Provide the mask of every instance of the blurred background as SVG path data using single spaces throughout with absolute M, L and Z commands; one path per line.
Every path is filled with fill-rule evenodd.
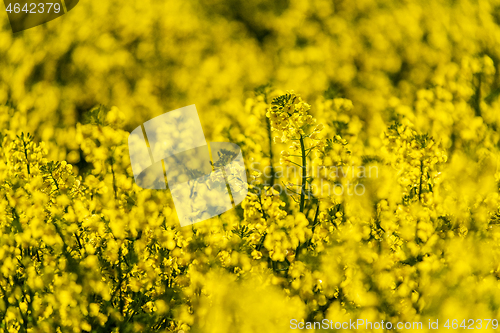
M 124 114 L 124 128 L 129 131 L 151 117 L 187 105 L 196 104 L 209 140 L 218 139 L 231 123 L 245 122 L 245 98 L 252 97 L 254 88 L 269 83 L 280 90 L 293 89 L 307 99 L 343 97 L 353 100 L 354 112 L 365 124 L 363 136 L 365 141 L 376 146 L 381 126 L 399 117 L 394 110 L 398 105 L 412 106 L 418 98 L 417 91 L 435 86 L 455 64 L 455 72 L 460 72 L 466 59 L 487 56 L 494 70 L 484 81 L 482 98 L 495 104 L 500 84 L 498 67 L 500 58 L 500 0 L 462 0 L 344 1 L 262 0 L 142 1 L 82 1 L 64 16 L 37 27 L 13 34 L 6 13 L 0 13 L 0 124 L 1 128 L 22 129 L 35 134 L 35 140 L 46 141 L 50 158 L 78 163 L 78 154 L 69 155 L 72 149 L 71 127 L 82 121 L 93 107 L 117 107 Z M 494 117 L 489 120 L 495 123 L 499 120 Z

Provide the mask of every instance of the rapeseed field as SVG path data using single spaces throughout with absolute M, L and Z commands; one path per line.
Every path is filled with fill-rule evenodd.
M 287 332 L 302 328 L 320 332 L 446 332 L 473 329 L 489 332 L 497 331 L 500 311 L 500 0 L 275 0 L 105 1 L 87 0 L 51 22 L 13 34 L 4 7 L 0 4 L 0 332 L 149 332 L 212 333 Z M 197 107 L 207 141 L 233 142 L 241 146 L 250 190 L 242 204 L 217 217 L 182 228 L 169 191 L 141 189 L 134 181 L 127 139 L 132 130 L 152 117 L 192 104 Z

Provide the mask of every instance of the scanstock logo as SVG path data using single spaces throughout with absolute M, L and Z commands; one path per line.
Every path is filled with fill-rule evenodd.
M 78 4 L 79 0 L 4 0 L 4 2 L 12 30 L 14 33 L 40 25 L 55 19 L 65 14 L 72 9 Z
M 207 144 L 195 105 L 190 105 L 158 116 L 146 122 L 131 132 L 128 139 L 129 150 L 132 168 L 136 184 L 145 189 L 167 190 L 167 183 L 172 196 L 181 226 L 185 226 L 211 218 L 227 211 L 242 202 L 248 191 L 248 186 L 242 152 L 237 144 L 222 142 L 211 142 Z

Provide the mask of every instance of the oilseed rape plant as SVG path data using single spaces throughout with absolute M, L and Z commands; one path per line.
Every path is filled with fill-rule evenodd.
M 0 332 L 159 332 L 200 333 L 316 331 L 335 332 L 427 332 L 475 329 L 491 333 L 499 329 L 500 311 L 500 8 L 499 0 L 309 1 L 298 0 L 118 1 L 91 1 L 81 2 L 62 17 L 14 34 L 0 4 Z M 238 206 L 204 221 L 181 227 L 167 175 L 168 189 L 143 188 L 134 177 L 128 139 L 135 127 L 168 111 L 195 104 L 216 169 L 232 158 L 231 152 L 217 151 L 210 142 L 230 142 L 240 146 L 248 191 Z

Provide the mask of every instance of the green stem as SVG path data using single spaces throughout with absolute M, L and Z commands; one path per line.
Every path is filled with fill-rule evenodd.
M 420 203 L 421 201 L 422 190 L 423 176 L 423 160 L 421 160 L 420 165 L 420 174 L 419 191 L 419 195 L 418 197 Z
M 269 150 L 269 158 L 270 162 L 271 174 L 270 186 L 272 187 L 274 184 L 275 180 L 275 176 L 273 164 L 273 157 L 274 159 L 273 152 L 273 143 L 271 127 L 270 119 L 267 116 L 266 118 L 267 130 L 268 134 Z
M 301 135 L 300 139 L 302 162 L 302 178 L 301 182 L 300 205 L 300 212 L 302 213 L 304 212 L 305 202 L 306 183 L 307 179 L 307 158 L 304 140 L 305 137 Z M 299 246 L 298 244 L 296 251 L 295 258 L 297 260 L 299 256 L 299 254 L 303 246 L 304 245 L 299 242 Z
M 57 191 L 60 191 L 59 186 L 57 181 L 52 173 L 52 172 L 51 170 L 50 175 L 51 177 L 54 182 L 54 183 L 56 187 Z
M 114 194 L 115 202 L 117 199 L 117 194 L 116 179 L 114 170 L 113 166 L 113 162 L 111 159 L 111 166 L 112 176 L 113 186 Z
M 474 98 L 474 106 L 475 114 L 477 117 L 481 117 L 482 116 L 481 105 L 481 101 L 482 97 L 481 94 L 482 76 L 481 73 L 477 74 L 478 82 L 478 83 L 476 87 L 476 90 Z
M 304 138 L 301 134 L 300 140 L 302 159 L 302 179 L 301 184 L 300 205 L 300 212 L 303 213 L 305 204 L 305 196 L 306 184 L 307 172 L 306 167 L 307 167 L 306 163 L 306 158 L 307 158 L 305 150 Z
M 27 145 L 23 137 L 23 142 L 24 152 L 27 163 L 27 170 L 29 176 L 30 174 L 30 169 L 28 157 L 27 152 Z

